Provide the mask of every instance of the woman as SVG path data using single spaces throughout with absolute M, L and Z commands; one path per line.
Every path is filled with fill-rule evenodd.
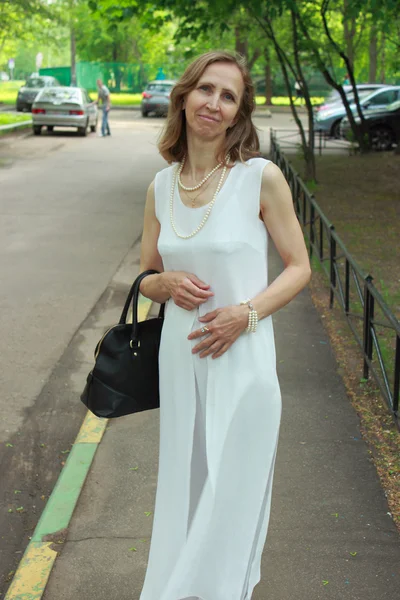
M 310 280 L 310 268 L 301 230 L 295 215 L 290 191 L 280 170 L 273 163 L 258 157 L 259 141 L 250 117 L 254 107 L 253 86 L 243 61 L 225 52 L 209 52 L 192 62 L 172 91 L 168 118 L 159 146 L 160 154 L 173 165 L 157 174 L 147 193 L 140 270 L 155 269 L 161 272 L 143 279 L 140 292 L 156 302 L 167 302 L 160 349 L 160 452 L 156 505 L 148 567 L 140 600 L 249 600 L 260 577 L 260 560 L 268 528 L 273 474 L 281 415 L 281 397 L 277 377 L 271 314 L 287 304 Z M 268 231 L 286 266 L 281 275 L 268 287 L 267 262 Z

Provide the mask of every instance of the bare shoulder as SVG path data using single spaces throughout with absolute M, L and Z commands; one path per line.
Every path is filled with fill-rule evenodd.
M 261 189 L 260 200 L 261 208 L 268 209 L 280 203 L 292 202 L 291 192 L 286 180 L 280 168 L 274 162 L 268 162 L 265 166 L 262 173 Z
M 273 187 L 281 184 L 286 184 L 286 180 L 280 168 L 274 163 L 270 160 L 265 166 L 263 170 L 262 177 L 262 187 L 267 186 Z

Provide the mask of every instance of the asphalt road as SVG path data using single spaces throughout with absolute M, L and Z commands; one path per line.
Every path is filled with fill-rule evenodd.
M 141 237 L 146 189 L 155 173 L 166 164 L 157 153 L 156 141 L 164 120 L 159 118 L 143 119 L 139 112 L 114 110 L 111 114 L 112 137 L 100 138 L 95 133 L 83 138 L 68 130 L 33 136 L 27 132 L 0 139 L 0 391 L 0 504 L 0 593 L 1 597 L 35 527 L 84 417 L 85 409 L 76 399 L 83 377 L 75 377 L 80 361 L 74 341 L 84 320 L 93 312 L 99 323 L 110 306 L 102 295 L 132 246 Z M 264 152 L 268 150 L 269 127 L 291 127 L 290 115 L 277 115 L 270 119 L 255 119 Z
M 15 568 L 50 494 L 67 453 L 77 434 L 85 412 L 83 406 L 77 406 L 74 386 L 73 368 L 69 378 L 63 378 L 64 389 L 57 388 L 57 366 L 75 333 L 96 304 L 130 248 L 141 235 L 145 194 L 152 177 L 165 163 L 157 154 L 156 139 L 162 120 L 136 121 L 136 115 L 113 113 L 111 138 L 99 138 L 94 133 L 83 139 L 70 132 L 57 132 L 36 137 L 23 134 L 0 140 L 0 390 L 0 503 L 0 593 L 5 591 L 7 575 Z

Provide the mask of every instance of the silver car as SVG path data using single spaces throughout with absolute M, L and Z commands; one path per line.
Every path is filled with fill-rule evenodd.
M 89 127 L 92 132 L 96 131 L 98 119 L 98 111 L 96 103 L 91 99 L 88 93 L 85 89 L 77 87 L 54 87 L 43 89 L 37 97 L 33 105 L 32 110 L 33 131 L 35 135 L 40 135 L 43 126 L 46 126 L 48 131 L 53 131 L 54 127 L 69 127 L 76 128 L 80 135 L 86 136 Z
M 172 89 L 176 82 L 171 80 L 156 80 L 148 83 L 142 94 L 141 112 L 143 117 L 147 117 L 150 112 L 158 115 L 166 115 L 168 111 L 170 92 L 171 94 Z
M 39 92 L 46 88 L 53 86 L 61 86 L 57 79 L 51 76 L 31 76 L 21 88 L 19 89 L 16 102 L 16 111 L 31 111 L 33 103 Z
M 347 115 L 343 104 L 339 103 L 328 106 L 325 110 L 319 110 L 314 116 L 314 126 L 317 131 L 321 131 L 326 135 L 331 137 L 340 138 L 340 126 L 342 119 Z M 360 93 L 360 103 L 362 111 L 374 110 L 385 107 L 400 98 L 400 86 L 386 86 L 371 93 Z M 357 111 L 355 103 L 351 103 L 350 107 L 353 113 Z
M 371 93 L 376 90 L 387 86 L 387 84 L 381 84 L 368 83 L 364 84 L 355 84 L 359 94 L 367 94 Z M 338 103 L 342 102 L 339 92 L 333 88 L 330 93 L 325 100 L 325 102 L 322 106 L 329 104 Z M 343 89 L 347 97 L 353 99 L 354 97 L 353 89 L 352 85 L 344 84 Z

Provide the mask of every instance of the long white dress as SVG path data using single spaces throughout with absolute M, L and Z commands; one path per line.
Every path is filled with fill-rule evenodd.
M 230 170 L 206 224 L 197 235 L 187 240 L 181 239 L 174 233 L 170 223 L 169 204 L 174 165 L 158 173 L 155 182 L 156 215 L 161 225 L 158 247 L 165 270 L 184 270 L 192 273 L 211 286 L 214 296 L 196 310 L 186 311 L 168 300 L 160 347 L 160 448 L 158 481 L 153 529 L 147 572 L 140 600 L 250 600 L 254 588 L 260 579 L 260 562 L 269 522 L 273 476 L 281 415 L 281 395 L 277 375 L 272 317 L 260 320 L 256 333 L 243 333 L 222 357 L 215 359 L 191 354 L 192 347 L 199 342 L 186 340 L 190 332 L 202 326 L 197 318 L 216 308 L 239 303 L 260 293 L 268 284 L 267 246 L 268 236 L 265 226 L 259 218 L 262 171 L 268 161 L 255 157 L 245 163 L 238 163 Z M 208 207 L 192 208 L 183 205 L 176 185 L 173 209 L 175 224 L 182 234 L 190 234 L 201 221 Z

